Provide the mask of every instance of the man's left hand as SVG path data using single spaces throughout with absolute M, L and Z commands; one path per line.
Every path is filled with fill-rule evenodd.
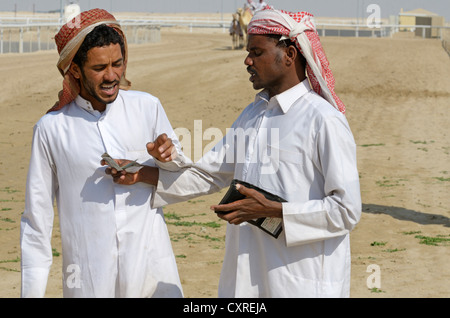
M 237 184 L 236 187 L 240 193 L 246 196 L 245 198 L 231 203 L 211 206 L 211 210 L 214 210 L 220 218 L 231 224 L 235 224 L 236 225 L 249 220 L 257 219 L 263 217 L 282 217 L 282 204 L 279 202 L 269 200 L 256 190 L 247 188 L 241 184 Z

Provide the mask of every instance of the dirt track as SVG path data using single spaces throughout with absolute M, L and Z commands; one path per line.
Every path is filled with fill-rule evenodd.
M 363 203 L 362 219 L 352 234 L 352 297 L 450 297 L 450 291 L 450 207 L 450 140 L 449 136 L 450 76 L 450 59 L 438 40 L 338 38 L 327 37 L 322 40 L 336 79 L 336 91 L 347 107 L 347 115 L 358 146 L 358 157 Z M 162 32 L 162 43 L 130 47 L 128 77 L 133 83 L 133 89 L 147 91 L 160 98 L 174 127 L 184 127 L 193 132 L 194 120 L 202 120 L 202 131 L 214 126 L 225 132 L 239 113 L 254 97 L 243 62 L 246 51 L 231 51 L 231 38 L 226 34 Z M 0 149 L 2 156 L 0 163 L 0 297 L 18 297 L 20 293 L 20 250 L 19 245 L 20 215 L 24 208 L 25 186 L 33 125 L 54 102 L 61 85 L 61 78 L 56 68 L 57 52 L 39 52 L 30 54 L 0 56 L 0 67 L 3 77 L 3 89 L 0 98 Z M 168 207 L 165 212 L 186 297 L 216 297 L 218 280 L 224 251 L 225 223 L 217 219 L 209 210 L 210 205 L 219 201 L 224 192 Z M 47 292 L 48 297 L 61 297 L 61 256 L 55 256 Z M 378 265 L 381 272 L 381 289 L 371 291 L 365 283 L 370 274 L 366 270 L 370 264 Z M 437 246 L 422 244 L 419 236 L 441 239 Z M 55 254 L 60 253 L 58 224 L 53 231 Z M 204 147 L 212 141 L 204 140 Z

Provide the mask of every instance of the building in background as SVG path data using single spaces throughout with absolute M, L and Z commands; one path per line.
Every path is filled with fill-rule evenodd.
M 441 37 L 441 29 L 435 27 L 441 27 L 445 25 L 445 21 L 444 17 L 432 12 L 420 8 L 413 10 L 404 12 L 402 8 L 400 12 L 398 18 L 399 25 L 410 26 L 408 27 L 400 28 L 400 31 L 410 31 L 415 32 L 415 35 L 427 38 Z M 427 26 L 431 26 L 431 28 L 427 28 L 415 27 L 416 26 L 420 26 L 422 25 Z

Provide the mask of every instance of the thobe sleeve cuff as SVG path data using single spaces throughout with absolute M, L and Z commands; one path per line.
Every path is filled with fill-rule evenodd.
M 182 168 L 189 166 L 191 164 L 190 160 L 183 155 L 177 155 L 175 158 L 168 162 L 162 162 L 154 158 L 154 160 L 157 166 L 161 169 L 169 171 L 178 171 Z
M 183 189 L 175 182 L 181 174 L 161 169 L 160 169 L 159 173 L 159 177 L 156 188 L 153 194 L 151 201 L 151 208 L 158 208 L 166 205 L 183 201 L 182 194 L 183 196 Z
M 167 192 L 171 184 L 176 180 L 176 176 L 175 176 L 167 172 L 176 172 L 193 164 L 191 161 L 183 155 L 177 155 L 174 159 L 168 162 L 162 162 L 154 158 L 154 160 L 159 169 L 159 177 L 157 185 L 152 197 L 151 202 L 152 208 L 158 208 L 163 206 L 167 204 L 174 203 L 173 200 L 180 201 L 175 199 L 176 197 L 175 195 L 171 195 Z
M 330 231 L 328 221 L 329 217 L 328 213 L 321 200 L 314 200 L 303 203 L 293 202 L 287 202 L 283 203 L 283 222 L 287 246 L 292 246 L 306 244 L 331 238 L 347 234 L 349 230 L 343 229 L 334 231 Z
M 45 295 L 49 272 L 50 268 L 41 268 L 34 267 L 30 268 L 22 268 L 21 273 L 22 271 L 22 275 L 21 298 L 43 298 Z
M 170 203 L 168 201 L 163 198 L 165 197 L 161 195 L 161 191 L 158 191 L 158 189 L 160 189 L 164 187 L 164 184 L 160 181 L 162 180 L 158 180 L 157 186 L 153 194 L 151 201 L 151 207 L 155 209 L 156 208 L 160 208 Z
M 299 213 L 304 210 L 306 204 L 301 203 L 286 202 L 282 204 L 283 208 L 283 224 L 285 232 L 286 242 L 287 246 L 292 246 L 310 243 L 318 240 L 322 232 L 318 233 L 318 228 L 323 228 L 325 219 L 323 214 L 327 212 L 323 211 L 317 211 L 313 213 L 308 212 L 306 213 Z

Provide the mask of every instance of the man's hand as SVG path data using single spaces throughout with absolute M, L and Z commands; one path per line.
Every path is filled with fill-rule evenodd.
M 126 170 L 118 171 L 114 168 L 108 166 L 105 171 L 105 173 L 112 176 L 113 177 L 113 181 L 116 183 L 127 185 L 131 185 L 137 182 L 139 182 L 139 171 L 134 173 L 130 173 L 125 171 Z M 132 162 L 133 161 L 128 160 L 118 159 L 114 159 L 119 166 L 121 167 L 128 164 Z M 107 165 L 109 164 L 105 160 L 101 160 L 101 165 Z
M 269 200 L 256 190 L 247 188 L 243 185 L 237 184 L 236 189 L 242 194 L 246 196 L 246 198 L 231 203 L 211 206 L 211 209 L 215 211 L 220 218 L 231 224 L 239 224 L 246 221 L 263 217 L 282 217 L 282 204 L 279 202 Z
M 172 160 L 176 157 L 177 153 L 174 145 L 171 139 L 165 134 L 160 134 L 154 142 L 148 142 L 146 146 L 148 153 L 156 159 L 162 162 L 167 162 Z
M 156 186 L 158 181 L 159 176 L 159 172 L 158 168 L 154 167 L 147 166 L 143 166 L 140 170 L 134 173 L 127 172 L 124 170 L 118 171 L 114 168 L 108 167 L 105 169 L 105 173 L 112 176 L 115 183 L 125 185 L 130 185 L 134 184 L 138 182 L 143 182 L 152 185 Z M 125 165 L 132 162 L 128 160 L 114 159 L 118 163 L 119 167 Z M 101 160 L 101 165 L 109 165 L 105 160 Z

